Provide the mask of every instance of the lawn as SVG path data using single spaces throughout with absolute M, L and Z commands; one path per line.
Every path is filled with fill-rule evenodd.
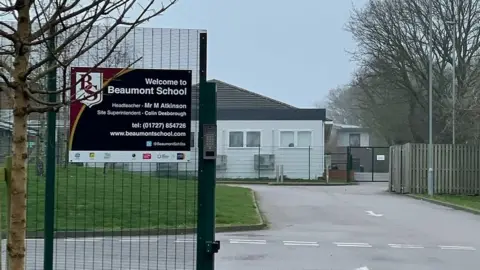
M 122 169 L 110 170 L 104 176 L 102 168 L 89 168 L 74 166 L 57 169 L 55 222 L 57 231 L 112 230 L 133 229 L 178 228 L 187 228 L 196 227 L 197 191 L 197 182 L 193 180 L 185 180 L 185 172 L 175 173 L 160 178 L 155 176 L 154 172 L 141 174 Z M 218 186 L 216 193 L 216 222 L 218 226 L 255 224 L 259 221 L 250 190 L 245 188 L 224 186 Z M 28 191 L 27 224 L 28 231 L 42 231 L 44 222 L 44 178 L 36 176 L 33 168 L 29 170 Z M 5 185 L 1 184 L 1 196 L 5 195 Z
M 480 210 L 480 196 L 473 196 L 451 195 L 435 195 L 434 194 L 433 199 L 440 201 L 446 202 L 474 209 Z M 420 195 L 421 197 L 430 198 L 428 195 Z

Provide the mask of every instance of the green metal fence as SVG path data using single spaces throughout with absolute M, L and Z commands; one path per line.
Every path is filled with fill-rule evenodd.
M 67 142 L 69 126 L 68 108 L 56 114 L 56 138 L 54 212 L 53 269 L 196 269 L 198 210 L 197 176 L 199 163 L 196 159 L 188 164 L 122 163 L 111 164 L 95 163 L 67 164 Z M 192 69 L 193 84 L 199 84 L 206 79 L 206 32 L 201 30 L 137 28 L 128 35 L 114 59 L 107 61 L 104 67 L 123 67 L 141 55 L 142 59 L 135 64 L 134 68 Z M 45 168 L 46 115 L 32 115 L 30 119 L 28 182 L 27 237 L 26 268 L 35 270 L 44 268 L 45 240 L 45 226 L 50 214 L 45 214 L 46 185 Z M 0 157 L 4 163 L 6 156 L 10 155 L 11 129 L 2 128 L 0 143 Z M 94 64 L 96 55 L 103 53 L 102 44 L 98 44 L 91 52 L 78 60 L 72 66 L 88 66 Z M 199 115 L 199 94 L 192 99 L 193 115 Z M 3 111 L 0 121 L 11 124 L 12 118 Z M 208 269 L 208 257 L 201 260 L 203 264 L 197 269 Z M 203 229 L 214 226 L 213 220 L 204 222 Z M 6 220 L 5 203 L 2 203 L 2 221 Z M 214 213 L 211 205 L 207 206 L 207 214 Z M 192 156 L 198 155 L 198 148 L 192 148 Z M 6 194 L 6 186 L 1 184 L 1 194 Z M 207 239 L 211 246 L 213 235 Z M 198 131 L 198 121 L 196 125 L 191 128 Z

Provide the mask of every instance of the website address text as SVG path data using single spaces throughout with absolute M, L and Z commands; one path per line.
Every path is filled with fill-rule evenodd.
M 123 131 L 113 132 L 114 131 L 110 132 L 110 136 L 115 137 L 152 137 L 150 136 L 159 137 L 183 137 L 187 136 L 186 132 L 175 132 L 171 131 L 167 132 L 161 131 L 133 131 L 135 132 L 129 131 Z

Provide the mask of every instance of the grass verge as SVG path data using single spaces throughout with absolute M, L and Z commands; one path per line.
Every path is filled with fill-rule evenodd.
M 56 231 L 85 231 L 100 230 L 113 231 L 129 229 L 144 229 L 189 228 L 196 227 L 197 213 L 197 182 L 185 176 L 186 172 L 176 172 L 166 176 L 158 177 L 153 172 L 146 174 L 137 173 L 122 169 L 112 170 L 103 175 L 103 168 L 89 168 L 74 166 L 57 168 L 55 198 L 56 196 L 55 223 Z M 216 226 L 243 225 L 259 224 L 259 219 L 252 196 L 251 190 L 239 187 L 217 186 L 216 195 Z M 44 208 L 45 186 L 44 177 L 35 175 L 34 169 L 29 169 L 28 185 L 27 224 L 27 230 L 31 232 L 43 230 L 45 212 Z M 7 194 L 3 182 L 0 186 L 2 195 Z M 1 212 L 5 218 L 5 206 Z
M 478 210 L 480 211 L 480 196 L 476 196 L 456 195 L 435 195 L 431 197 L 425 194 L 421 194 L 423 195 L 414 195 L 421 198 L 437 200 L 438 201 L 456 205 L 462 207 Z

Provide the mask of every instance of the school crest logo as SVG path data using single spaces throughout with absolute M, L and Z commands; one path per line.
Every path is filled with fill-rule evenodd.
M 95 105 L 100 104 L 103 100 L 103 94 L 101 90 L 103 83 L 103 73 L 97 72 L 76 72 L 76 99 L 80 101 L 80 103 L 85 104 L 87 107 L 91 107 Z

